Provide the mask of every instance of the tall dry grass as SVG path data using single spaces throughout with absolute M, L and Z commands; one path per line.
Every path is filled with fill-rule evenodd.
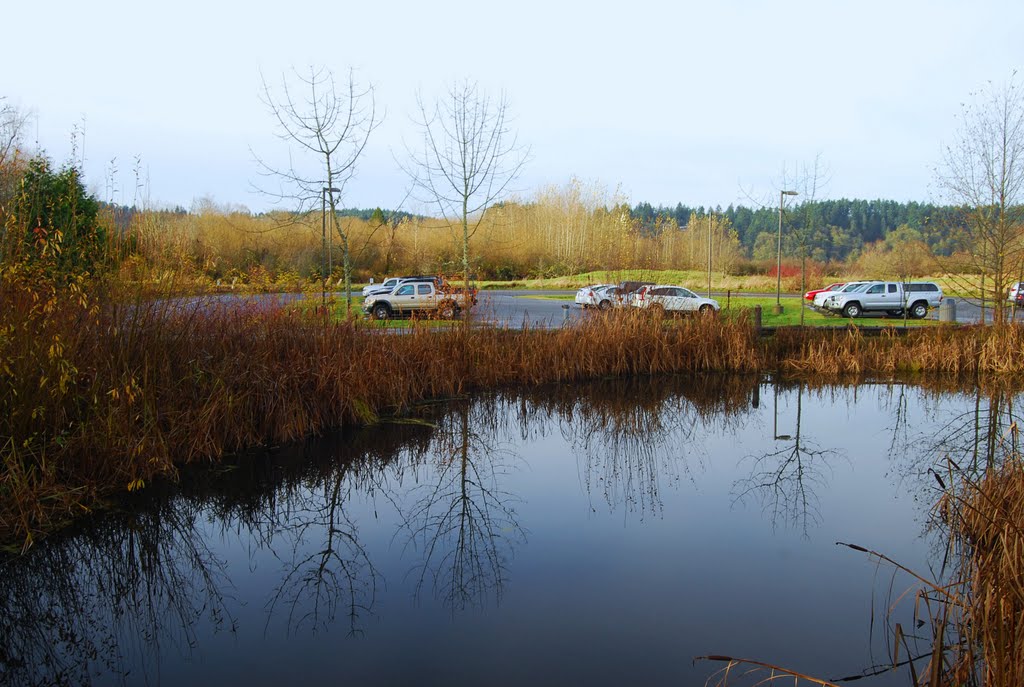
M 472 268 L 480 280 L 562 276 L 595 270 L 626 270 L 702 269 L 707 265 L 708 241 L 712 242 L 713 270 L 724 277 L 743 255 L 736 233 L 724 218 L 695 217 L 689 227 L 680 228 L 670 219 L 652 229 L 643 227 L 631 215 L 625 200 L 598 186 L 575 181 L 539 190 L 533 197 L 512 201 L 490 209 L 482 217 L 471 241 Z M 206 204 L 189 213 L 145 211 L 133 215 L 130 229 L 137 251 L 123 266 L 124 277 L 146 284 L 176 278 L 181 285 L 219 286 L 246 290 L 295 289 L 322 276 L 322 218 L 319 212 L 298 216 L 278 212 L 259 216 Z M 393 227 L 371 220 L 347 217 L 338 219 L 349 238 L 355 278 L 359 281 L 402 273 L 452 273 L 461 271 L 461 229 L 434 218 L 410 218 Z M 340 277 L 341 261 L 340 242 L 335 237 L 332 279 Z
M 954 639 L 933 653 L 931 666 L 938 679 L 924 684 L 947 685 L 981 684 L 990 687 L 1013 687 L 1024 684 L 1024 463 L 1018 450 L 1014 449 L 1002 460 L 991 462 L 980 476 L 969 474 L 953 462 L 947 472 L 948 488 L 936 508 L 939 518 L 949 527 L 951 549 L 957 563 L 953 599 L 942 617 Z M 1010 431 L 1014 436 L 1001 438 L 1016 447 L 1017 429 L 1014 425 Z

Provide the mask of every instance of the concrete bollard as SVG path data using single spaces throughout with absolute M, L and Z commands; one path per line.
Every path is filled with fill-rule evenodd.
M 759 304 L 753 307 L 753 325 L 755 333 L 760 336 L 762 329 L 762 308 Z
M 944 298 L 939 306 L 938 320 L 942 322 L 956 322 L 956 300 L 953 298 Z
M 570 305 L 564 304 L 561 306 L 563 310 L 563 325 L 569 321 L 569 317 Z

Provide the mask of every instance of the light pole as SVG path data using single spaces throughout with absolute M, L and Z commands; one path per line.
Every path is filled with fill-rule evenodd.
M 708 230 L 707 234 L 708 244 L 708 272 L 707 279 L 708 277 L 707 297 L 711 299 L 711 282 L 712 260 L 712 237 L 713 213 L 709 212 L 708 219 Z
M 783 205 L 785 196 L 795 196 L 799 194 L 796 191 L 780 190 L 779 218 L 778 229 L 777 254 L 777 286 L 776 303 L 773 309 L 774 314 L 778 315 L 782 313 L 783 309 L 780 298 L 781 294 L 781 243 L 782 225 Z
M 339 189 L 331 187 L 323 187 L 321 192 L 322 210 L 322 262 L 321 266 L 322 276 L 322 303 L 326 315 L 326 285 L 330 275 L 329 268 L 329 262 L 327 244 L 326 217 L 326 194 L 331 193 L 333 202 L 333 194 L 342 192 Z M 331 248 L 333 248 L 333 239 L 332 242 Z

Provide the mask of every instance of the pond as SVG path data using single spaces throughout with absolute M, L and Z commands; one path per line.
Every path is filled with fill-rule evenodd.
M 914 582 L 841 541 L 879 551 L 928 576 L 941 563 L 942 537 L 927 527 L 938 485 L 928 470 L 945 456 L 969 456 L 988 439 L 1001 438 L 1015 417 L 1015 399 L 997 395 L 940 393 L 894 383 L 816 388 L 752 378 L 670 378 L 617 381 L 494 394 L 423 406 L 408 420 L 247 454 L 220 469 L 185 472 L 179 485 L 154 486 L 115 509 L 37 545 L 27 556 L 4 561 L 0 580 L 0 682 L 11 684 L 317 684 L 518 685 L 523 684 L 700 685 L 722 665 L 693 658 L 716 653 L 766 661 L 827 679 L 856 675 L 891 662 L 888 631 L 894 621 L 913 628 L 912 607 L 893 600 Z M 907 675 L 886 673 L 859 684 L 908 684 Z

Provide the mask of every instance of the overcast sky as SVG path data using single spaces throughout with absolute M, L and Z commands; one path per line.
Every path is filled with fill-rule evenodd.
M 417 90 L 431 100 L 455 80 L 470 79 L 492 94 L 507 93 L 520 139 L 533 153 L 517 185 L 525 198 L 544 184 L 565 184 L 573 176 L 620 191 L 630 203 L 724 205 L 773 196 L 783 168 L 811 162 L 819 154 L 831 172 L 826 196 L 938 201 L 931 184 L 943 143 L 953 137 L 961 104 L 989 81 L 1004 83 L 1024 62 L 1024 2 L 920 0 L 850 1 L 565 2 L 528 0 L 501 4 L 475 0 L 247 2 L 177 1 L 13 2 L 4 13 L 5 67 L 0 78 L 0 97 L 33 114 L 29 135 L 56 161 L 68 160 L 74 128 L 84 129 L 85 176 L 96 194 L 120 202 L 133 202 L 135 157 L 141 158 L 150 204 L 191 206 L 196 199 L 210 197 L 219 204 L 267 210 L 271 202 L 251 189 L 258 176 L 251 150 L 269 157 L 281 154 L 271 118 L 259 99 L 261 71 L 272 81 L 291 69 L 322 65 L 343 76 L 352 67 L 361 81 L 371 82 L 386 119 L 373 135 L 343 198 L 347 207 L 395 207 L 408 184 L 395 161 L 417 137 L 412 120 Z

